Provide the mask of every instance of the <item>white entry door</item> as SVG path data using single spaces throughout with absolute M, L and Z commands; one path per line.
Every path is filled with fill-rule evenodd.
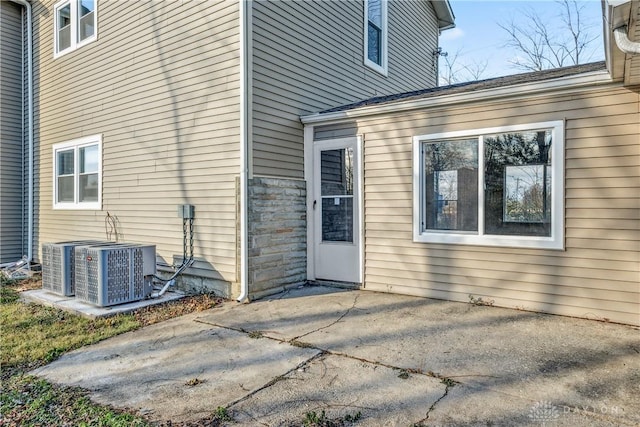
M 362 283 L 361 238 L 361 220 L 360 139 L 356 137 L 314 142 L 314 200 L 313 204 L 314 224 L 314 243 L 315 279 L 358 283 Z

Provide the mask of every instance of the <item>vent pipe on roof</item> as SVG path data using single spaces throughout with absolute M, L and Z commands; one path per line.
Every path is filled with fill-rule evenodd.
M 627 54 L 637 55 L 640 54 L 640 43 L 636 42 L 632 42 L 627 35 L 627 25 L 618 27 L 613 30 L 615 40 L 618 47 L 621 51 Z
M 28 116 L 28 120 L 27 124 L 28 128 L 28 225 L 27 261 L 31 263 L 33 256 L 34 213 L 33 208 L 34 190 L 33 186 L 34 176 L 33 160 L 34 156 L 33 115 L 34 117 L 33 96 L 33 84 L 32 35 L 32 11 L 31 4 L 25 0 L 13 0 L 13 2 L 22 5 L 25 9 L 27 20 L 27 76 Z

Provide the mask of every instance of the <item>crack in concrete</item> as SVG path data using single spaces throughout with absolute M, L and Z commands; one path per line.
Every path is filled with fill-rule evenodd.
M 357 293 L 354 297 L 353 305 L 347 309 L 338 319 L 325 326 L 316 329 L 295 337 L 288 341 L 294 342 L 297 341 L 301 338 L 322 330 L 327 329 L 334 325 L 338 323 L 352 311 L 356 306 L 359 296 Z
M 261 391 L 266 389 L 281 381 L 286 380 L 286 376 L 290 374 L 295 371 L 304 367 L 315 360 L 325 355 L 326 353 L 321 351 L 310 358 L 305 360 L 283 374 L 276 377 L 271 380 L 262 386 L 254 390 L 242 397 L 232 402 L 225 406 L 225 409 L 229 409 L 233 406 L 246 400 L 250 398 Z
M 295 337 L 289 340 L 273 337 L 266 335 L 261 335 L 261 337 L 256 339 L 267 339 L 281 343 L 283 343 L 298 347 L 314 349 L 320 352 L 319 354 L 343 357 L 382 367 L 414 374 L 421 375 L 446 381 L 451 379 L 450 378 L 431 371 L 425 371 L 420 369 L 408 368 L 404 368 L 381 362 L 330 350 L 318 347 L 310 343 L 298 341 Z M 194 319 L 194 321 L 206 325 L 218 327 L 236 332 L 242 333 L 247 335 L 265 331 L 252 331 L 241 328 L 236 328 L 215 323 L 208 322 L 198 319 Z M 355 307 L 357 300 L 357 296 L 355 297 L 353 305 L 338 319 L 331 324 L 305 334 L 299 336 L 302 337 L 323 329 L 325 329 L 337 323 L 349 313 Z
M 414 374 L 440 379 L 445 386 L 445 391 L 429 408 L 424 418 L 413 424 L 416 427 L 423 426 L 437 406 L 448 394 L 451 388 L 459 383 L 450 378 L 431 371 L 426 371 L 419 369 L 403 368 L 384 363 L 342 353 L 320 348 L 311 344 L 298 341 L 297 338 L 303 337 L 326 328 L 333 326 L 346 316 L 356 305 L 358 297 L 356 294 L 352 306 L 336 320 L 328 325 L 289 340 L 280 339 L 264 335 L 259 338 L 266 338 L 281 343 L 285 343 L 294 346 L 301 346 L 317 350 L 317 354 L 299 364 L 283 374 L 273 379 L 261 387 L 225 406 L 228 409 L 237 404 L 247 400 L 261 391 L 266 389 L 281 381 L 285 380 L 287 375 L 306 366 L 315 360 L 328 355 L 348 358 L 373 365 Z M 199 319 L 193 319 L 199 323 L 214 326 L 242 333 L 247 335 L 256 333 L 256 331 L 250 331 L 240 328 L 236 328 L 203 321 Z
M 425 418 L 424 418 L 413 424 L 412 425 L 417 427 L 426 425 L 424 423 L 428 420 L 431 414 L 435 409 L 437 404 L 441 401 L 448 395 L 449 391 L 449 390 L 454 386 L 449 384 L 445 384 L 445 390 L 444 394 L 440 397 L 431 405 L 426 414 Z

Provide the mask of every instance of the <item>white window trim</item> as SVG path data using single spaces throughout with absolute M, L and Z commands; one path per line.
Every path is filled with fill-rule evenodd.
M 413 138 L 413 238 L 414 242 L 513 247 L 564 250 L 564 121 L 551 121 L 547 122 L 489 128 L 415 136 Z M 552 163 L 551 167 L 552 173 L 551 190 L 552 194 L 551 209 L 551 237 L 527 236 L 508 236 L 488 235 L 484 234 L 484 174 L 480 172 L 484 170 L 484 145 L 483 136 L 499 133 L 533 130 L 538 129 L 551 129 L 553 142 L 551 147 Z M 478 233 L 465 232 L 455 233 L 444 231 L 420 230 L 424 217 L 424 169 L 422 165 L 422 144 L 431 140 L 444 139 L 452 139 L 473 136 L 479 139 L 478 154 L 478 193 Z
M 382 39 L 381 48 L 382 64 L 380 65 L 368 59 L 368 0 L 364 0 L 364 27 L 363 25 L 364 33 L 364 64 L 370 68 L 380 73 L 386 77 L 388 73 L 388 0 L 381 0 L 382 30 Z
M 79 21 L 77 13 L 78 5 L 79 0 L 62 0 L 54 5 L 53 10 L 54 15 L 53 22 L 54 59 L 60 57 L 96 40 L 98 36 L 98 0 L 95 1 L 94 18 L 94 34 L 81 41 L 78 41 Z M 71 8 L 70 13 L 71 19 L 70 23 L 71 29 L 70 46 L 62 51 L 59 51 L 58 46 L 58 10 L 68 4 L 69 4 Z
M 53 209 L 59 209 L 88 210 L 102 210 L 102 135 L 98 134 L 81 138 L 66 142 L 53 145 Z M 79 202 L 79 157 L 78 153 L 80 148 L 98 144 L 98 201 L 94 202 Z M 57 202 L 58 198 L 58 189 L 57 152 L 70 149 L 74 148 L 74 202 Z

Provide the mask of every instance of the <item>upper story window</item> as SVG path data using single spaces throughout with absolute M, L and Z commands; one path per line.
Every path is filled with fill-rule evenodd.
M 102 139 L 101 135 L 95 135 L 59 144 L 53 145 L 54 171 L 54 209 L 101 209 L 101 180 L 102 176 L 101 165 L 101 151 Z
M 387 0 L 364 0 L 364 7 L 365 14 L 364 25 L 364 60 L 365 64 L 386 76 L 387 74 L 387 13 Z
M 564 124 L 559 121 L 517 126 L 512 126 L 414 137 L 414 240 L 421 242 L 466 244 L 555 249 L 564 249 L 563 155 L 564 151 Z
M 97 23 L 96 0 L 64 0 L 54 5 L 54 57 L 58 57 L 74 50 L 79 47 L 96 40 L 97 36 Z

